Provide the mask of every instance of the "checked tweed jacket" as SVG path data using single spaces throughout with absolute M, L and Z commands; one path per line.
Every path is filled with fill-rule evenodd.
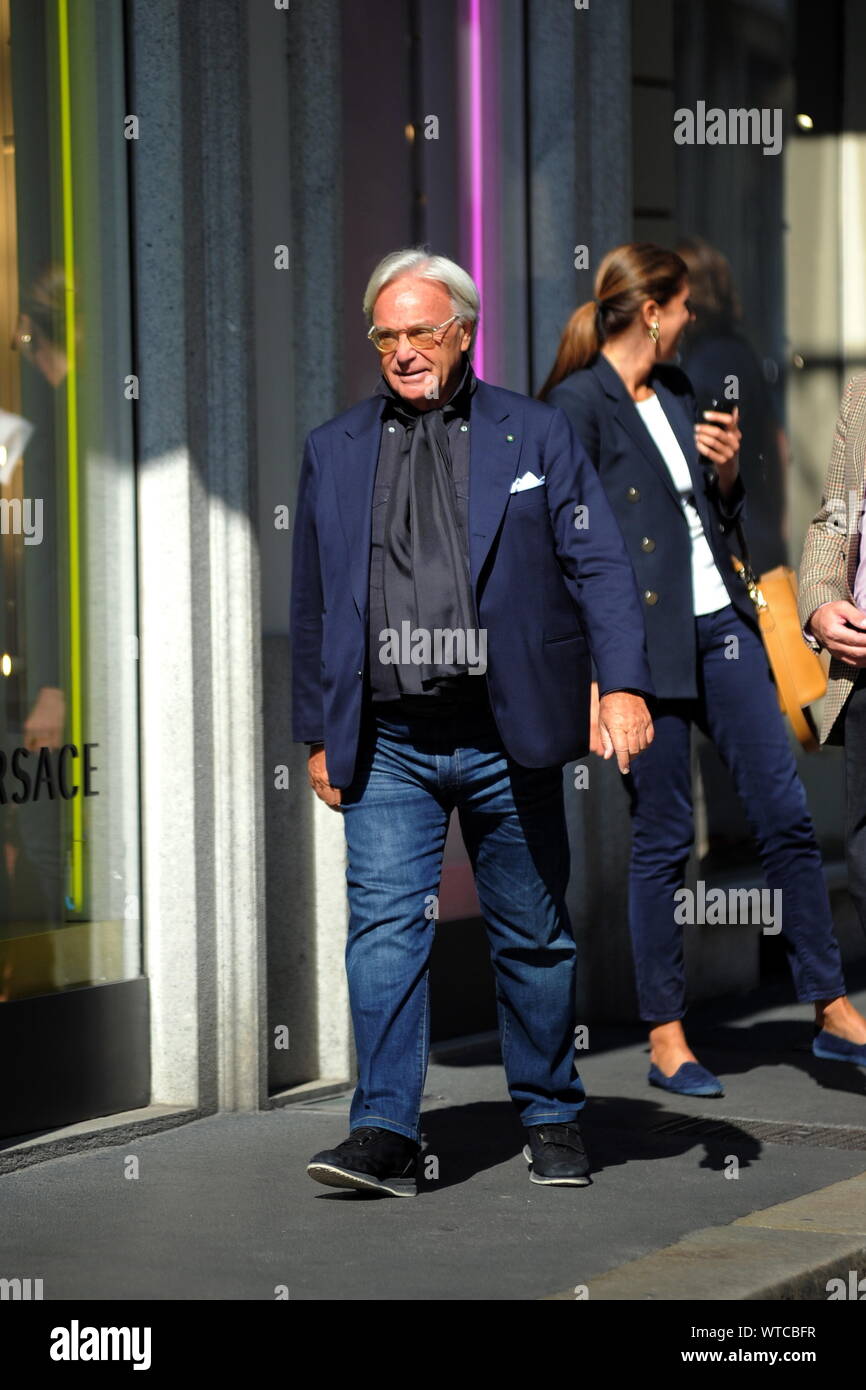
M 846 599 L 853 602 L 853 588 L 859 561 L 860 521 L 863 514 L 864 478 L 866 471 L 866 372 L 850 379 L 843 395 L 821 502 L 808 530 L 799 571 L 799 615 L 803 626 L 822 603 Z M 835 727 L 858 676 L 857 669 L 831 657 L 828 690 L 824 700 L 819 733 L 821 743 L 842 741 L 842 726 Z

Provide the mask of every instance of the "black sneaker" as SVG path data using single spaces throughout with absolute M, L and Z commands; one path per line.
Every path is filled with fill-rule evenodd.
M 568 1185 L 583 1186 L 591 1183 L 589 1162 L 577 1122 L 536 1125 L 527 1127 L 530 1142 L 523 1148 L 523 1156 L 531 1164 L 530 1179 L 533 1183 L 548 1185 Z
M 347 1139 L 334 1149 L 315 1154 L 306 1168 L 310 1177 L 325 1185 L 341 1188 L 360 1189 L 401 1197 L 417 1195 L 416 1170 L 420 1145 L 394 1131 L 378 1127 L 362 1127 L 352 1131 Z

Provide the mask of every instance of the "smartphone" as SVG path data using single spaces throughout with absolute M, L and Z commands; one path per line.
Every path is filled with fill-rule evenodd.
M 704 421 L 703 412 L 707 410 L 728 414 L 732 414 L 735 404 L 714 393 L 702 392 L 696 400 L 696 423 L 709 423 L 719 425 L 719 421 Z

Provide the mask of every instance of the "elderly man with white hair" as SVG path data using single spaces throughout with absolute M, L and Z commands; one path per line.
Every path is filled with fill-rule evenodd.
M 577 1117 L 586 1102 L 574 1055 L 575 946 L 565 904 L 569 864 L 561 766 L 588 751 L 591 662 L 597 671 L 602 739 L 623 773 L 652 738 L 644 624 L 631 564 L 595 471 L 562 411 L 478 380 L 470 363 L 480 304 L 473 278 L 454 262 L 416 247 L 388 255 L 374 269 L 363 301 L 370 341 L 379 354 L 381 376 L 376 393 L 310 433 L 304 450 L 294 537 L 292 611 L 294 738 L 309 745 L 309 778 L 316 795 L 343 817 L 347 842 L 349 915 L 346 964 L 359 1071 L 346 1141 L 313 1157 L 307 1172 L 318 1182 L 397 1196 L 415 1195 L 421 1101 L 429 1052 L 428 970 L 448 820 L 456 809 L 488 931 L 507 1084 L 528 1141 L 523 1151 L 534 1183 L 582 1186 L 591 1180 Z

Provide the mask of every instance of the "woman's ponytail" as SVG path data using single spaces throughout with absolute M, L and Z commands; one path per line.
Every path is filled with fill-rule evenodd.
M 538 394 L 539 399 L 545 400 L 549 392 L 568 375 L 584 367 L 595 357 L 601 346 L 601 338 L 599 332 L 599 308 L 594 300 L 589 300 L 578 307 L 569 320 L 562 335 L 554 364 L 548 377 Z

